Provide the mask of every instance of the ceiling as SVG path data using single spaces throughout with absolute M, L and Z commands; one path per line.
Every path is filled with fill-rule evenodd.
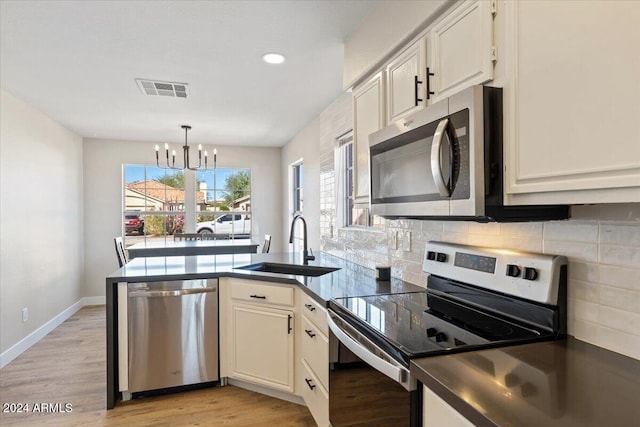
M 373 7 L 376 1 L 2 1 L 0 5 L 0 82 L 2 87 L 83 137 L 180 143 L 185 137 L 180 125 L 190 124 L 189 142 L 220 145 L 283 146 L 342 92 L 343 43 Z M 135 82 L 136 77 L 189 84 L 187 99 L 144 95 Z M 288 60 L 282 65 L 270 65 L 262 61 L 262 54 L 274 51 L 284 54 Z

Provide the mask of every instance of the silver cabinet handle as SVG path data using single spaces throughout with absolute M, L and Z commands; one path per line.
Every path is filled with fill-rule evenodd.
M 444 180 L 442 172 L 441 153 L 441 148 L 443 139 L 446 134 L 446 129 L 449 123 L 449 118 L 439 121 L 439 123 L 434 134 L 431 152 L 431 170 L 433 179 L 440 195 L 444 197 L 449 197 L 451 194 L 450 190 Z
M 218 289 L 214 287 L 215 288 L 203 288 L 191 289 L 173 290 L 151 291 L 132 291 L 128 293 L 128 297 L 163 297 L 180 296 L 197 294 L 204 293 L 214 292 Z

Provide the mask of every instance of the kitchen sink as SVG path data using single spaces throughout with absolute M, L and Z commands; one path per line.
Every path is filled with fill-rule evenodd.
M 315 277 L 319 276 L 339 270 L 339 268 L 326 267 L 291 264 L 269 263 L 259 263 L 238 267 L 236 269 L 274 273 L 294 275 L 310 276 Z

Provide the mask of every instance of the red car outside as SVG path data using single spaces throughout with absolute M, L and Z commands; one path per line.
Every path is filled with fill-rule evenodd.
M 124 220 L 125 228 L 125 233 L 128 234 L 135 232 L 140 235 L 144 235 L 144 220 L 139 218 L 139 214 L 135 213 L 136 214 L 127 213 Z

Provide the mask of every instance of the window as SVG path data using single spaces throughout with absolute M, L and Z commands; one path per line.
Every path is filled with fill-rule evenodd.
M 196 175 L 196 186 L 192 181 L 185 186 L 185 176 L 183 171 L 159 168 L 154 166 L 124 165 L 123 212 L 123 224 L 127 246 L 143 240 L 156 240 L 170 238 L 175 233 L 189 232 L 214 233 L 221 239 L 251 237 L 251 176 L 250 169 L 218 168 L 214 170 L 198 171 Z M 185 217 L 195 220 L 196 230 L 185 230 Z M 195 196 L 185 197 L 185 191 L 192 191 L 195 187 Z
M 350 131 L 337 139 L 337 146 L 335 155 L 336 161 L 336 177 L 337 215 L 336 222 L 338 227 L 353 226 L 360 226 L 364 227 L 375 226 L 380 226 L 384 223 L 381 217 L 370 215 L 368 207 L 356 203 L 354 195 L 354 174 L 355 176 L 354 159 L 353 132 Z
M 167 170 L 153 166 L 124 165 L 123 208 L 123 226 L 125 233 L 125 244 L 130 245 L 149 238 L 162 239 L 175 233 L 183 232 L 185 215 L 185 184 L 183 171 Z
M 304 170 L 302 160 L 301 160 L 291 165 L 290 183 L 291 189 L 291 214 L 292 220 L 295 215 L 303 213 L 304 204 L 303 193 L 304 178 L 303 180 Z M 301 221 L 298 221 L 294 233 L 294 238 L 292 250 L 295 252 L 302 251 L 304 245 L 303 234 L 303 230 Z
M 197 172 L 196 207 L 197 220 L 195 232 L 202 233 L 216 234 L 217 239 L 249 238 L 251 234 L 251 169 L 237 168 L 217 168 L 213 170 L 203 170 Z
M 303 163 L 300 163 L 293 165 L 293 208 L 294 214 L 298 213 L 302 213 L 303 209 Z

